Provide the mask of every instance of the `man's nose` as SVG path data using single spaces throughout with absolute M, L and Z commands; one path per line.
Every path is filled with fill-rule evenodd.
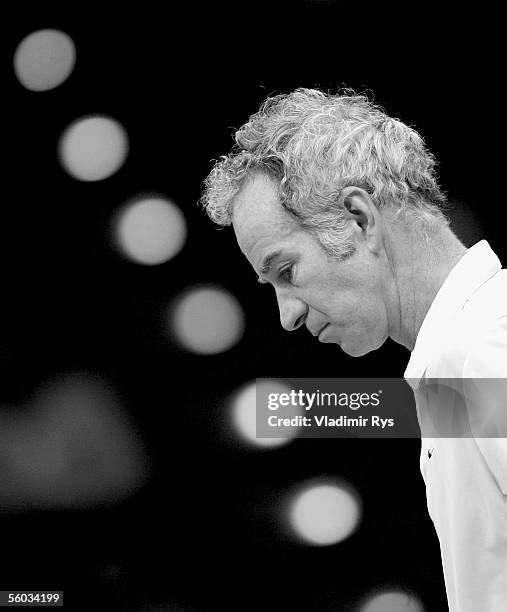
M 305 321 L 307 313 L 307 307 L 303 301 L 293 297 L 285 297 L 278 294 L 277 297 L 280 316 L 280 321 L 283 328 L 288 331 L 292 331 L 300 327 Z

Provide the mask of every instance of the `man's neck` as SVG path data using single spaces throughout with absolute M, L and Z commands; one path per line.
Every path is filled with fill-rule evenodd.
M 438 234 L 425 241 L 404 234 L 397 237 L 390 254 L 394 279 L 395 304 L 390 336 L 393 340 L 413 351 L 418 333 L 426 315 L 438 292 L 451 271 L 466 252 L 467 248 L 458 239 L 449 228 L 442 228 Z

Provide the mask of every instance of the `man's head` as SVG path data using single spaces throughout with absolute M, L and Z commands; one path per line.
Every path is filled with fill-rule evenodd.
M 394 323 L 392 308 L 396 292 L 389 256 L 388 238 L 402 225 L 415 237 L 421 237 L 448 223 L 441 209 L 445 199 L 434 177 L 434 159 L 417 133 L 402 123 L 387 116 L 364 97 L 349 94 L 332 96 L 314 90 L 300 89 L 291 94 L 268 99 L 259 111 L 236 134 L 236 147 L 216 164 L 206 181 L 202 201 L 210 217 L 220 225 L 233 225 L 239 246 L 260 277 L 274 286 L 279 304 L 281 321 L 285 329 L 292 330 L 304 324 L 316 335 L 327 325 L 320 335 L 321 341 L 338 343 L 350 355 L 362 355 L 381 346 Z

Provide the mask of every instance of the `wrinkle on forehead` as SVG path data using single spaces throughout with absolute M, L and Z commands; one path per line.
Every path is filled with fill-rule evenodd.
M 301 228 L 293 218 L 284 209 L 279 198 L 276 181 L 265 174 L 257 174 L 248 179 L 234 199 L 232 211 L 232 222 L 238 243 L 244 254 L 250 259 L 250 255 L 256 244 L 260 242 L 280 241 Z

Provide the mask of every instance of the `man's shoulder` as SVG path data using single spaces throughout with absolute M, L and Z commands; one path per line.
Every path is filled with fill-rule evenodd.
M 458 318 L 464 326 L 471 324 L 475 327 L 482 328 L 487 328 L 496 321 L 507 315 L 507 269 L 500 269 L 490 278 L 476 289 L 466 302 Z
M 494 304 L 484 308 L 474 308 L 456 319 L 447 331 L 445 338 L 438 349 L 433 355 L 427 371 L 428 376 L 455 378 L 502 378 L 507 377 L 507 312 L 500 310 Z
M 421 358 L 420 353 L 418 365 L 410 367 L 410 362 L 405 373 L 407 377 L 419 378 L 425 371 L 425 376 L 431 378 L 496 377 L 507 377 L 507 270 L 500 269 L 470 293 L 460 309 L 439 324 L 437 334 L 433 334 L 431 342 L 427 341 L 423 344 L 425 357 Z
M 487 377 L 494 378 L 507 376 L 507 270 L 501 269 L 479 287 L 469 298 L 461 310 L 450 323 L 438 350 L 433 355 L 428 370 L 441 377 L 457 378 L 466 377 Z

